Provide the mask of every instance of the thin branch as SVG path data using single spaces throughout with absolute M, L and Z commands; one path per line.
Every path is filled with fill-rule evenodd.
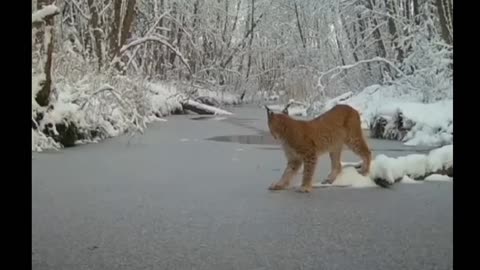
M 121 55 L 126 51 L 132 48 L 142 44 L 149 41 L 154 41 L 160 43 L 164 45 L 175 53 L 180 59 L 183 64 L 187 67 L 188 71 L 192 74 L 192 71 L 188 63 L 187 59 L 184 58 L 180 51 L 179 51 L 164 38 L 160 36 L 156 35 L 154 36 L 149 36 L 135 40 L 128 44 L 123 46 L 120 50 L 119 53 Z
M 106 86 L 103 86 L 95 92 L 90 96 L 88 98 L 80 107 L 80 110 L 83 110 L 84 106 L 90 102 L 91 98 L 101 93 L 108 91 L 114 91 L 114 89 L 113 87 L 109 85 L 104 85 Z
M 364 45 L 364 43 L 370 36 L 374 34 L 376 30 L 385 25 L 389 22 L 385 21 L 379 24 L 368 33 L 363 39 L 364 40 L 359 41 L 357 45 L 352 49 L 352 52 L 356 52 L 358 48 L 362 45 Z M 375 39 L 375 41 L 378 41 L 380 39 Z
M 320 76 L 318 80 L 319 81 L 319 85 L 321 85 L 321 79 L 325 76 L 335 71 L 342 71 L 350 69 L 362 64 L 373 62 L 382 62 L 386 63 L 391 66 L 394 70 L 400 74 L 400 75 L 405 76 L 405 75 L 401 70 L 396 67 L 394 63 L 389 60 L 386 59 L 381 57 L 373 57 L 375 58 L 365 60 L 361 60 L 353 64 L 340 66 L 333 68 L 324 72 L 321 72 Z
M 79 7 L 78 3 L 74 0 L 70 0 L 73 4 L 78 10 L 83 17 L 88 20 L 91 20 L 91 16 L 88 15 L 84 13 L 84 11 Z
M 157 26 L 162 19 L 168 14 L 170 13 L 170 9 L 169 9 L 166 11 L 158 17 L 156 22 L 153 25 L 146 33 L 145 35 L 147 36 L 151 34 L 153 32 L 158 29 Z M 136 47 L 128 61 L 126 66 L 128 67 L 132 62 L 139 48 L 140 47 Z
M 106 4 L 104 8 L 100 13 L 99 11 L 99 16 L 102 16 L 110 6 L 113 1 L 109 1 L 107 5 Z
M 406 76 L 405 75 L 401 70 L 396 67 L 394 63 L 387 59 L 380 57 L 373 57 L 375 58 L 365 60 L 361 60 L 353 64 L 346 65 L 340 66 L 335 67 L 319 74 L 318 82 L 317 87 L 320 89 L 318 94 L 313 98 L 313 100 L 317 99 L 319 96 L 324 94 L 324 90 L 326 86 L 331 79 L 324 85 L 322 83 L 322 79 L 329 74 L 336 72 L 333 76 L 339 75 L 338 74 L 343 71 L 350 69 L 362 64 L 374 62 L 383 62 L 389 65 L 390 66 L 397 72 L 402 76 Z

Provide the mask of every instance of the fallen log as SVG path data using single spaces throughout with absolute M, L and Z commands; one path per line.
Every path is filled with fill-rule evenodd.
M 192 112 L 203 115 L 230 115 L 233 113 L 218 108 L 213 106 L 207 105 L 190 99 L 185 101 L 180 102 L 184 110 L 192 111 Z
M 202 96 L 195 98 L 195 100 L 201 103 L 211 106 L 218 107 L 220 105 L 216 100 L 211 97 L 205 96 Z

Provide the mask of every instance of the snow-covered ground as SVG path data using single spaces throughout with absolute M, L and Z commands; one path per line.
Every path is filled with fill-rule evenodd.
M 404 126 L 409 126 L 410 129 L 403 139 L 404 143 L 408 145 L 440 146 L 453 143 L 453 99 L 445 99 L 431 103 L 422 103 L 423 95 L 420 91 L 404 91 L 394 85 L 387 86 L 373 85 L 366 88 L 359 93 L 354 95 L 350 92 L 325 102 L 315 102 L 309 107 L 307 111 L 310 116 L 315 116 L 324 112 L 331 108 L 337 104 L 347 104 L 358 110 L 361 115 L 363 128 L 367 130 L 376 116 L 381 116 L 389 121 L 384 132 L 393 132 L 395 116 L 399 113 L 403 114 Z

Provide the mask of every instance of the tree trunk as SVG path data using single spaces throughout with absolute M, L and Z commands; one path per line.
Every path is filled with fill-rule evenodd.
M 113 2 L 114 6 L 114 19 L 111 26 L 111 30 L 109 36 L 109 50 L 110 58 L 112 59 L 116 56 L 117 56 L 120 48 L 119 43 L 119 33 L 120 29 L 121 13 L 121 8 L 123 0 L 117 0 Z
M 452 45 L 453 43 L 453 32 L 451 32 L 453 24 L 452 22 L 453 8 L 453 4 L 451 0 L 436 0 L 435 4 L 437 8 L 440 21 L 441 33 L 442 37 L 447 44 Z
M 388 19 L 388 27 L 392 44 L 396 53 L 396 58 L 399 63 L 403 62 L 404 57 L 404 53 L 397 41 L 399 33 L 392 17 L 396 15 L 395 9 L 394 7 L 394 3 L 392 3 L 392 0 L 385 0 L 385 4 L 387 8 L 387 14 L 389 14 L 390 15 Z
M 124 18 L 122 27 L 119 47 L 121 47 L 126 44 L 126 42 L 131 35 L 131 28 L 135 15 L 135 8 L 136 0 L 127 0 L 127 5 Z
M 384 58 L 387 56 L 386 49 L 381 33 L 378 27 L 378 23 L 376 19 L 372 18 L 373 27 L 376 29 L 372 32 L 374 37 L 377 41 L 379 52 L 380 57 Z M 374 4 L 373 0 L 368 0 L 364 3 L 366 3 L 366 7 L 371 10 L 374 10 Z M 391 71 L 389 66 L 388 65 L 384 68 L 389 72 L 387 73 L 391 74 Z M 381 78 L 383 78 L 383 74 L 381 66 L 380 68 L 380 74 Z
M 156 48 L 155 50 L 156 54 L 155 55 L 154 60 L 156 63 L 157 70 L 160 75 L 166 76 L 165 71 L 165 62 L 166 64 L 165 58 L 166 52 L 165 50 L 164 52 L 162 48 Z M 165 6 L 164 0 L 160 0 L 160 9 L 162 13 L 166 11 Z M 159 22 L 159 27 L 163 28 L 165 24 L 163 17 Z M 160 30 L 160 35 L 165 36 L 167 36 L 166 35 L 164 30 Z
M 254 0 L 252 0 L 251 3 L 251 13 L 250 32 L 251 30 L 249 45 L 249 50 L 250 50 L 248 59 L 247 68 L 246 79 L 248 79 L 250 73 L 251 67 L 252 56 L 251 47 L 253 42 L 254 34 L 253 32 L 255 24 L 254 21 L 254 11 L 255 9 L 254 4 Z
M 52 15 L 44 17 L 42 23 L 35 23 L 34 26 L 37 30 L 36 41 L 40 48 L 41 54 L 42 56 L 46 52 L 46 59 L 44 59 L 44 63 L 43 72 L 45 75 L 45 80 L 39 82 L 40 89 L 35 98 L 36 102 L 41 106 L 48 106 L 50 101 L 50 95 L 52 88 L 51 68 L 52 66 L 54 42 L 54 20 L 53 18 L 57 13 L 52 14 Z M 52 4 L 55 0 L 37 0 L 37 9 L 40 10 L 44 6 Z M 46 43 L 44 39 L 48 39 Z M 40 29 L 43 28 L 43 31 Z
M 222 35 L 222 39 L 223 43 L 226 43 L 226 35 L 228 24 L 229 19 L 228 18 L 229 4 L 229 0 L 225 0 L 225 18 L 223 30 Z
M 236 29 L 237 24 L 239 15 L 240 5 L 241 7 L 241 1 L 243 0 L 238 0 L 237 6 L 236 9 L 236 14 L 233 25 L 231 30 L 232 34 Z M 230 35 L 229 42 L 228 40 L 227 48 L 229 48 L 230 47 L 233 35 Z
M 90 25 L 91 23 L 91 30 L 95 39 L 95 49 L 96 55 L 98 59 L 98 71 L 100 71 L 102 67 L 103 60 L 102 49 L 102 37 L 101 33 L 98 28 L 99 28 L 99 18 L 98 13 L 97 2 L 94 3 L 94 0 L 88 0 L 88 5 L 90 10 L 91 16 Z
M 359 60 L 358 56 L 357 55 L 356 51 L 354 51 L 356 45 L 354 40 L 351 36 L 350 32 L 347 27 L 346 22 L 346 21 L 343 15 L 340 15 L 341 17 L 342 24 L 344 28 L 344 30 L 347 36 L 347 39 L 350 41 L 349 44 L 351 48 L 352 54 L 353 57 L 355 62 L 358 62 Z M 356 34 L 354 30 L 353 32 L 354 36 Z
M 173 45 L 175 40 L 176 40 L 176 35 L 178 35 L 178 27 L 173 20 L 170 23 L 171 32 L 170 30 L 170 38 L 169 42 Z M 171 64 L 172 68 L 173 70 L 174 68 L 174 63 L 176 55 L 175 53 L 171 52 L 169 55 L 169 63 Z M 177 17 L 177 4 L 175 1 L 172 6 L 172 10 L 171 15 L 174 19 L 175 18 Z

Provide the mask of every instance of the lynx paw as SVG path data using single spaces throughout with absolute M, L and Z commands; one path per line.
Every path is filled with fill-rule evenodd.
M 359 174 L 361 174 L 363 176 L 367 176 L 369 174 L 369 170 L 365 169 L 361 168 L 363 169 L 358 170 Z
M 272 183 L 274 184 L 270 185 L 268 189 L 271 190 L 284 190 L 285 188 L 285 186 L 277 183 Z
M 312 187 L 310 186 L 311 187 L 307 186 L 303 186 L 299 187 L 296 191 L 300 193 L 310 193 L 312 191 Z
M 332 184 L 333 182 L 334 181 L 328 178 L 326 179 L 325 179 L 320 183 L 323 184 Z

